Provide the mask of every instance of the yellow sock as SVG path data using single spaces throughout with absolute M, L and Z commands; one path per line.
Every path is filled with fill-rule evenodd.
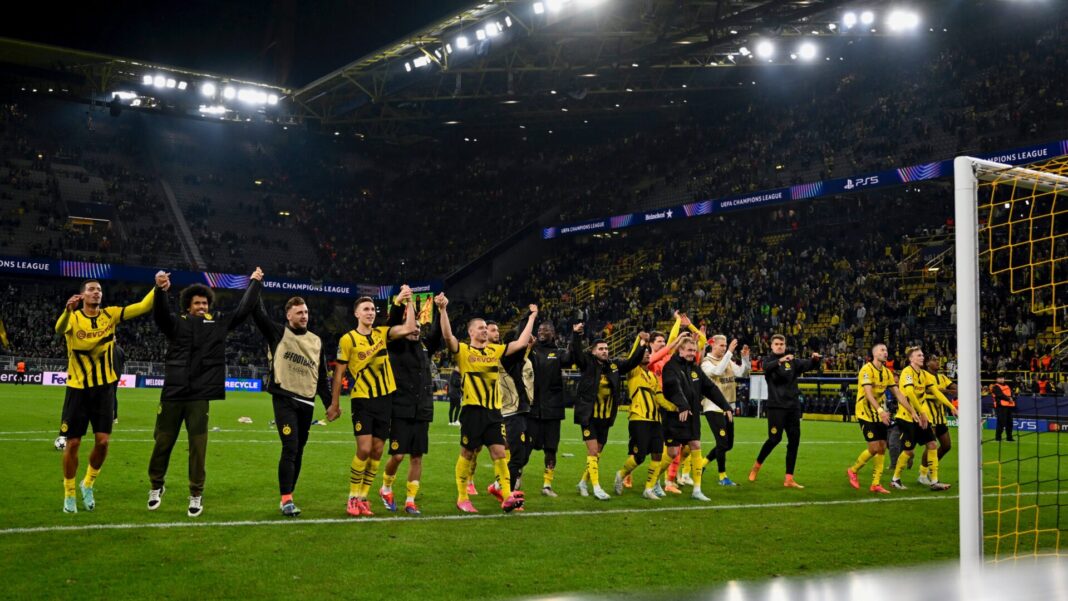
M 392 490 L 392 487 L 396 479 L 396 474 L 391 475 L 387 473 L 383 473 L 383 487 L 388 490 Z
M 885 465 L 885 454 L 881 453 L 873 456 L 873 469 L 872 486 L 876 486 L 880 485 Z
M 94 484 L 96 479 L 100 472 L 100 469 L 94 468 L 90 465 L 89 465 L 85 476 L 83 481 L 83 485 L 87 488 L 92 488 Z
M 360 498 L 367 499 L 368 497 L 378 470 L 380 463 L 379 459 L 368 458 L 362 486 Z
M 659 478 L 662 463 L 657 461 L 651 461 L 647 474 L 647 479 L 645 485 L 645 490 L 650 490 L 654 488 Z
M 684 446 L 682 449 L 682 454 L 679 467 L 679 474 L 691 474 L 692 468 L 692 460 L 689 446 Z
M 507 458 L 503 458 L 494 460 L 494 470 L 498 480 L 498 484 L 502 496 L 506 498 L 511 495 L 510 473 L 509 471 Z
M 599 475 L 599 458 L 596 456 L 587 456 L 586 461 L 587 466 L 586 470 L 590 483 L 596 488 L 600 488 Z
M 583 471 L 581 478 L 581 481 L 585 483 L 589 483 L 589 475 L 588 468 Z
M 361 460 L 358 456 L 354 456 L 350 468 L 350 491 L 349 496 L 358 498 L 361 490 L 367 465 L 367 460 Z
M 927 449 L 928 466 L 931 482 L 938 482 L 939 462 L 937 454 L 937 449 Z
M 625 462 L 623 468 L 620 473 L 625 476 L 629 475 L 637 468 L 638 464 L 635 459 L 634 455 L 630 455 Z
M 853 472 L 859 472 L 873 456 L 866 448 L 858 457 L 856 462 L 852 466 L 851 468 Z
M 73 478 L 69 479 L 65 478 L 63 480 L 65 497 L 76 497 L 76 480 Z
M 554 468 L 545 468 L 543 475 L 543 488 L 551 488 L 554 478 Z
M 698 459 L 703 459 L 698 452 L 690 453 L 691 478 L 693 482 L 693 486 L 695 490 L 701 488 L 703 476 L 703 469 L 696 469 L 699 464 Z
M 719 472 L 719 480 L 723 480 L 727 478 L 727 473 L 725 472 Z
M 696 460 L 698 464 L 698 470 L 704 470 L 707 465 L 711 462 L 707 457 L 697 454 L 696 456 Z
M 469 462 L 469 465 L 467 477 L 467 482 L 472 485 L 474 485 L 474 477 L 476 472 L 477 466 L 477 455 L 476 453 Z
M 406 486 L 407 494 L 406 503 L 414 503 L 416 497 L 420 486 L 418 479 L 413 481 L 409 481 Z
M 893 479 L 898 480 L 900 479 L 901 474 L 904 470 L 907 464 L 908 460 L 908 454 L 903 452 L 899 456 L 895 466 L 894 474 Z
M 922 463 L 919 469 L 919 475 L 924 476 L 928 475 L 929 471 L 929 467 L 926 465 L 922 465 Z
M 467 491 L 467 486 L 470 475 L 472 462 L 465 458 L 461 454 L 458 459 L 455 468 L 455 476 L 458 493 L 458 501 L 468 501 L 469 497 Z
M 659 472 L 662 474 L 666 474 L 668 469 L 670 465 L 673 460 L 673 458 L 668 455 L 666 450 L 662 455 L 659 467 Z

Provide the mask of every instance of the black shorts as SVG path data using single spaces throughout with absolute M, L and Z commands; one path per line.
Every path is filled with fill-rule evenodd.
M 949 433 L 948 425 L 944 423 L 934 425 L 934 433 L 937 439 Z
M 561 428 L 561 420 L 550 419 L 548 420 L 531 418 L 527 420 L 527 433 L 531 441 L 532 449 L 554 452 L 559 448 Z
M 610 431 L 610 421 L 608 420 L 594 418 L 587 424 L 581 426 L 582 440 L 587 441 L 596 440 L 600 446 L 606 445 L 609 429 Z
M 695 440 L 700 440 L 700 420 L 699 415 L 691 412 L 690 417 L 684 422 L 680 421 L 675 413 L 663 413 L 663 433 L 665 444 L 670 447 L 686 444 Z
M 628 449 L 630 454 L 635 456 L 635 460 L 640 464 L 646 455 L 658 455 L 662 453 L 664 446 L 664 440 L 662 424 L 652 421 L 640 421 L 636 420 L 628 422 L 629 436 Z
M 930 425 L 926 428 L 920 428 L 917 423 L 901 420 L 898 423 L 903 450 L 912 450 L 918 446 L 922 447 L 935 440 L 933 428 Z
M 506 429 L 500 412 L 473 405 L 462 406 L 460 414 L 461 432 L 461 444 L 463 448 L 473 451 L 485 446 L 506 444 Z
M 406 418 L 393 417 L 390 426 L 390 434 L 389 455 L 426 455 L 429 450 L 429 422 Z
M 117 383 L 107 385 L 95 386 L 82 389 L 67 387 L 62 416 L 60 431 L 62 435 L 68 438 L 81 438 L 86 434 L 88 426 L 92 424 L 93 432 L 111 434 L 114 417 L 114 406 Z
M 526 414 L 515 414 L 502 418 L 506 429 L 506 442 L 508 449 L 514 453 L 518 449 L 524 447 L 527 443 L 527 424 L 528 420 Z
M 351 404 L 353 431 L 355 437 L 369 435 L 381 440 L 386 440 L 390 435 L 391 407 L 391 396 L 387 396 L 368 399 L 351 397 Z
M 888 427 L 881 422 L 871 422 L 863 420 L 858 420 L 861 429 L 864 437 L 867 442 L 888 441 Z

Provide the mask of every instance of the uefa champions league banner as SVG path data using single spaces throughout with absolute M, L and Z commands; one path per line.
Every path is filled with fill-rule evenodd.
M 543 239 L 551 239 L 567 235 L 585 234 L 621 229 L 642 224 L 694 217 L 738 210 L 854 192 L 872 190 L 953 176 L 953 159 L 940 161 L 844 178 L 809 183 L 675 206 L 544 228 L 542 234 Z M 1041 145 L 991 153 L 979 153 L 975 157 L 999 163 L 1020 165 L 1068 155 L 1068 141 L 1058 141 Z
M 76 261 L 7 257 L 0 256 L 0 273 L 7 273 L 84 279 L 93 278 L 151 284 L 158 269 L 152 268 Z M 350 298 L 365 296 L 385 300 L 399 292 L 400 285 L 373 285 L 293 280 L 265 277 L 263 283 L 265 291 L 292 294 L 310 294 Z M 175 286 L 182 287 L 197 283 L 220 289 L 244 290 L 248 285 L 249 278 L 248 274 L 232 274 L 171 270 L 171 281 Z M 441 281 L 410 282 L 413 292 L 436 292 L 444 289 Z

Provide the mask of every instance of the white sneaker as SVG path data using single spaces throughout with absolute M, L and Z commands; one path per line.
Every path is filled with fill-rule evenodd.
M 907 488 L 901 481 L 900 479 L 891 479 L 891 487 L 897 489 L 902 490 L 906 490 Z
M 550 487 L 546 486 L 541 489 L 541 494 L 548 497 L 553 498 L 558 497 L 558 494 Z
M 659 481 L 655 485 L 653 489 L 654 494 L 659 498 L 662 498 L 666 496 L 666 493 L 661 485 Z
M 695 488 L 691 495 L 693 499 L 700 501 L 710 501 L 711 499 L 704 495 L 700 488 Z
M 654 489 L 644 489 L 642 495 L 643 498 L 656 501 L 660 501 L 661 497 L 657 495 Z
M 187 514 L 190 517 L 196 517 L 201 515 L 203 509 L 202 504 L 202 496 L 189 496 L 189 504 Z
M 921 474 L 917 480 L 920 485 L 931 486 L 932 482 L 927 474 Z
M 588 487 L 586 481 L 580 481 L 577 486 L 577 489 L 581 497 L 589 497 L 589 492 Z
M 691 486 L 695 483 L 689 473 L 685 473 L 681 474 L 677 481 L 678 485 L 684 485 Z
M 161 498 L 165 492 L 165 487 L 161 487 L 161 489 L 151 489 L 149 495 L 147 506 L 147 510 L 155 510 L 161 505 Z
M 596 499 L 601 500 L 609 500 L 610 496 L 599 486 L 593 487 L 593 495 Z
M 620 472 L 616 472 L 614 483 L 614 491 L 617 496 L 622 495 L 623 493 L 624 478 Z

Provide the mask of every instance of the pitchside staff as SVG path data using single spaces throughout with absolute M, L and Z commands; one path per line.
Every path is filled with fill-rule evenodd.
M 528 437 L 533 450 L 541 450 L 544 454 L 544 470 L 542 494 L 549 497 L 557 497 L 552 487 L 556 466 L 562 421 L 565 417 L 564 387 L 562 370 L 573 363 L 573 354 L 570 349 L 564 350 L 557 347 L 554 328 L 551 323 L 545 322 L 538 327 L 537 340 L 530 354 L 530 358 L 534 371 L 534 392 L 528 422 Z M 581 328 L 581 324 L 575 324 L 576 331 Z

